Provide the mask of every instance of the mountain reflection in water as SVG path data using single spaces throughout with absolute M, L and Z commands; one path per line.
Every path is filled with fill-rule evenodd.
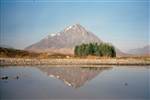
M 106 70 L 109 70 L 113 68 L 114 67 L 71 67 L 73 68 L 69 67 L 39 67 L 39 69 L 45 73 L 50 77 L 53 77 L 63 81 L 65 84 L 74 88 L 78 88 L 82 86 L 88 81 L 89 81 L 93 79 L 101 73 Z
M 0 99 L 5 100 L 12 100 L 10 99 L 19 100 L 149 100 L 150 92 L 149 81 L 150 69 L 145 66 L 140 66 L 136 67 L 132 66 L 102 66 L 94 67 L 96 66 L 84 68 L 86 67 L 84 66 L 67 66 L 62 65 L 62 66 L 58 65 L 60 66 L 39 66 L 34 67 L 30 66 L 21 66 L 17 67 L 15 66 L 1 67 L 0 70 Z

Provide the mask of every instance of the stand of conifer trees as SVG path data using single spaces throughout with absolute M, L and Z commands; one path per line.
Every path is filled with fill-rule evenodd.
M 116 53 L 115 48 L 111 45 L 107 43 L 99 43 L 101 44 L 95 43 L 91 43 L 87 44 L 83 44 L 76 46 L 75 45 L 74 54 L 77 56 L 89 56 L 87 55 L 101 56 L 112 57 L 116 57 Z

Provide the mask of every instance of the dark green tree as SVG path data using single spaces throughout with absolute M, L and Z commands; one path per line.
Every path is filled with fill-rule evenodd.
M 91 43 L 87 44 L 83 44 L 76 46 L 75 47 L 74 52 L 76 56 L 86 56 L 91 55 L 100 56 L 115 57 L 116 56 L 116 52 L 114 47 L 111 45 L 107 43 L 99 43 L 101 44 L 95 43 Z

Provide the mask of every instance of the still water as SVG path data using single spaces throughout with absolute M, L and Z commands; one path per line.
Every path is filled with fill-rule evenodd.
M 47 66 L 33 67 L 27 66 L 25 67 L 21 66 L 17 67 L 11 66 L 13 67 L 0 67 L 0 98 L 1 100 L 6 99 L 20 99 L 40 99 L 57 100 L 82 100 L 80 99 L 89 100 L 149 100 L 150 96 L 150 68 L 146 66 L 126 66 L 94 67 L 68 67 L 45 67 Z M 3 79 L 1 78 L 8 75 L 8 79 Z

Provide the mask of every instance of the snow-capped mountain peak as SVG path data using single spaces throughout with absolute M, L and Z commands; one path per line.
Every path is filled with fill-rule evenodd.
M 45 51 L 50 52 L 54 52 L 55 50 L 55 52 L 59 50 L 59 53 L 68 53 L 73 54 L 73 48 L 77 45 L 81 45 L 79 44 L 85 43 L 98 42 L 98 43 L 102 42 L 99 38 L 92 33 L 88 31 L 83 27 L 79 24 L 76 24 L 69 26 L 62 31 L 61 31 L 57 33 L 48 35 L 47 37 L 38 42 L 27 47 L 26 50 L 36 51 L 45 52 Z
M 83 33 L 81 34 L 87 33 L 86 29 L 82 26 L 79 24 L 76 24 L 69 26 L 63 30 L 65 31 L 63 32 L 68 32 L 77 31 L 77 33 Z

